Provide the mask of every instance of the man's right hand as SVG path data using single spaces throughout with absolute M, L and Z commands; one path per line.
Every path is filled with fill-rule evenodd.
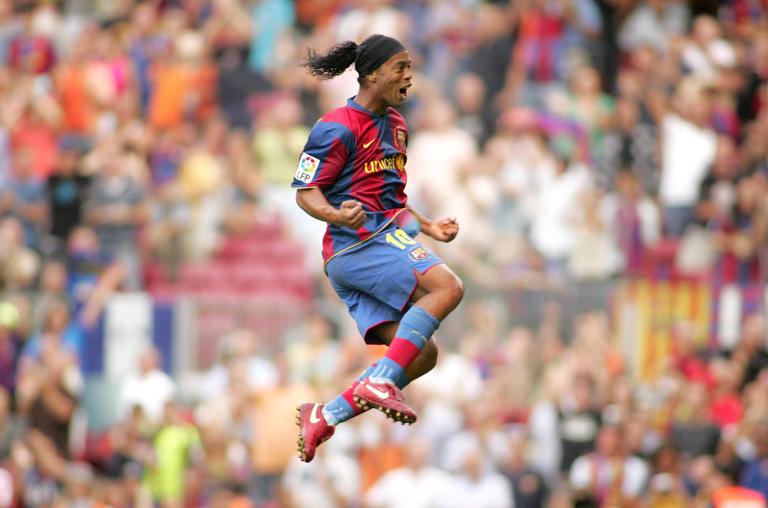
M 363 226 L 366 220 L 367 216 L 360 203 L 355 200 L 348 200 L 343 202 L 338 210 L 338 216 L 334 223 L 339 226 L 349 227 L 356 230 Z

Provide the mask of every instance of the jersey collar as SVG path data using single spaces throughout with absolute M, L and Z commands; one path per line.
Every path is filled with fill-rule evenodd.
M 375 118 L 384 118 L 388 116 L 389 107 L 384 115 L 379 115 L 372 111 L 364 107 L 355 101 L 356 95 L 347 100 L 347 106 L 362 112 L 366 113 Z

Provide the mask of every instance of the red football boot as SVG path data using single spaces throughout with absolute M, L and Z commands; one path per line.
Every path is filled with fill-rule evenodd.
M 299 458 L 305 462 L 309 462 L 314 458 L 317 447 L 322 443 L 332 437 L 335 431 L 335 427 L 327 424 L 322 413 L 324 404 L 320 403 L 304 403 L 297 407 L 297 411 L 296 422 L 299 428 L 299 434 L 297 442 Z
M 395 385 L 388 381 L 374 381 L 370 378 L 366 378 L 358 384 L 353 393 L 355 403 L 364 410 L 372 407 L 381 411 L 389 418 L 403 424 L 412 424 L 416 421 L 417 417 L 416 413 L 407 405 L 400 389 Z

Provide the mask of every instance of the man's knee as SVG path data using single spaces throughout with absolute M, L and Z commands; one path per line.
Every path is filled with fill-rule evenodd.
M 446 284 L 445 291 L 448 293 L 451 300 L 454 304 L 455 307 L 460 303 L 463 298 L 465 292 L 465 288 L 463 283 L 461 279 L 453 273 L 452 276 Z

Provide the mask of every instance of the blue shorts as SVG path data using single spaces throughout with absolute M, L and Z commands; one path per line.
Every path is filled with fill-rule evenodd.
M 381 342 L 369 332 L 379 324 L 399 321 L 409 306 L 410 300 L 417 285 L 416 272 L 423 274 L 434 266 L 443 263 L 437 255 L 412 238 L 402 229 L 391 227 L 355 249 L 332 258 L 326 265 L 326 272 L 334 289 L 342 301 L 346 304 L 351 315 L 356 322 L 361 335 L 367 344 L 380 344 Z

